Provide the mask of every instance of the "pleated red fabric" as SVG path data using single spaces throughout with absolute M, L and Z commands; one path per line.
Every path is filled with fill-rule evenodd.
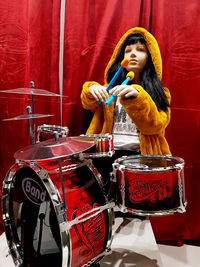
M 161 51 L 163 62 L 163 84 L 170 89 L 172 100 L 171 104 L 172 112 L 171 122 L 167 128 L 166 135 L 172 155 L 182 157 L 185 161 L 185 183 L 187 203 L 187 213 L 151 218 L 152 227 L 158 242 L 181 245 L 185 242 L 200 242 L 200 215 L 198 208 L 200 203 L 199 196 L 200 182 L 199 178 L 200 168 L 199 154 L 200 118 L 200 92 L 199 88 L 200 80 L 200 51 L 199 47 L 200 39 L 199 31 L 200 27 L 200 8 L 198 0 L 183 1 L 145 0 L 134 1 L 130 0 L 97 0 L 66 0 L 64 41 L 63 76 L 63 94 L 67 96 L 63 100 L 63 126 L 69 127 L 69 135 L 78 135 L 85 132 L 90 122 L 91 114 L 83 110 L 80 99 L 81 88 L 85 81 L 92 80 L 103 83 L 104 70 L 119 39 L 128 29 L 138 26 L 145 28 L 153 34 L 157 40 Z M 39 0 L 29 1 L 6 0 L 1 2 L 0 7 L 0 90 L 29 87 L 30 81 L 35 81 L 35 88 L 41 88 L 59 94 L 59 63 L 60 29 L 60 1 Z M 0 93 L 1 108 L 0 113 L 0 158 L 1 162 L 0 183 L 2 185 L 6 173 L 14 162 L 13 154 L 19 149 L 31 143 L 28 131 L 28 124 L 27 120 L 4 122 L 3 119 L 26 113 L 26 106 L 31 104 L 31 95 L 23 95 Z M 60 97 L 35 96 L 35 113 L 53 114 L 55 116 L 36 120 L 36 126 L 44 123 L 60 125 Z

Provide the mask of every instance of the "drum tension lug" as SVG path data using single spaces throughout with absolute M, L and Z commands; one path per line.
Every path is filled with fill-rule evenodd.
M 43 180 L 47 178 L 48 178 L 48 174 L 46 170 L 42 169 L 41 169 L 38 174 L 41 179 Z
M 66 210 L 65 212 L 65 207 L 64 203 L 61 203 L 55 206 L 56 212 L 58 216 L 65 214 Z
M 115 184 L 117 182 L 116 175 L 115 177 L 114 173 L 111 172 L 110 175 L 110 181 L 114 182 Z
M 112 252 L 111 248 L 110 247 L 106 247 L 106 251 L 105 249 L 106 253 L 107 254 L 111 254 Z

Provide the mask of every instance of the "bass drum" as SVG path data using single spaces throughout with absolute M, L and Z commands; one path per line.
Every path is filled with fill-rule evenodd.
M 59 159 L 61 164 L 59 165 L 57 160 L 41 161 L 37 163 L 21 162 L 15 164 L 9 171 L 4 181 L 3 192 L 3 217 L 5 232 L 12 257 L 16 266 L 46 266 L 67 267 L 89 266 L 92 262 L 97 262 L 105 255 L 111 244 L 112 227 L 113 219 L 113 203 L 109 203 L 103 193 L 101 178 L 99 173 L 93 166 L 90 160 L 81 161 L 73 157 L 69 157 L 64 159 Z M 60 176 L 60 167 L 61 166 L 64 184 L 64 196 Z

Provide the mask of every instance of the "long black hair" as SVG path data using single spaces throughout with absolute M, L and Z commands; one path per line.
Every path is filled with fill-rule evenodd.
M 169 106 L 169 103 L 163 89 L 164 89 L 164 87 L 162 83 L 158 77 L 153 63 L 152 60 L 151 55 L 147 48 L 148 58 L 147 62 L 146 64 L 140 75 L 140 84 L 151 97 L 155 103 L 159 111 L 160 110 L 166 111 Z M 133 34 L 129 36 L 128 36 L 123 45 L 119 55 L 118 56 L 116 60 L 110 68 L 108 72 L 107 81 L 110 82 L 112 78 L 117 71 L 120 67 L 121 66 L 120 64 L 124 57 L 124 52 L 127 45 L 129 45 L 134 44 L 139 42 L 147 47 L 146 42 L 143 36 L 139 34 Z M 118 78 L 113 86 L 115 86 L 121 84 L 126 78 L 126 76 L 128 72 L 124 67 Z M 132 82 L 128 83 L 131 84 Z

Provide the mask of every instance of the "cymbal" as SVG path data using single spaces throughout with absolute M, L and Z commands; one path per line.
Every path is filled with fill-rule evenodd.
M 47 114 L 28 114 L 26 115 L 21 115 L 11 118 L 1 120 L 4 121 L 8 121 L 15 120 L 30 119 L 42 118 L 47 117 L 53 116 L 55 115 Z
M 1 90 L 0 92 L 9 93 L 24 94 L 28 94 L 48 96 L 61 96 L 60 94 L 56 94 L 52 92 L 50 92 L 44 89 L 27 88 L 15 88 L 17 89 Z
M 82 137 L 78 136 L 80 137 L 65 137 L 59 138 L 57 142 L 56 143 L 55 139 L 51 139 L 38 143 L 35 145 L 31 145 L 21 149 L 17 151 L 14 155 L 15 159 L 19 160 L 28 161 L 40 161 L 53 159 L 60 158 L 73 155 L 79 153 L 88 149 L 94 146 L 94 139 L 89 137 Z

